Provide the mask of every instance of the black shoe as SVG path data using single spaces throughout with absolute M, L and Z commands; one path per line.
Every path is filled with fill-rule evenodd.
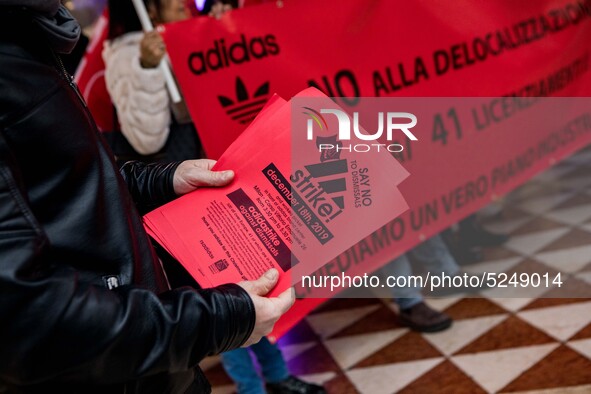
M 268 394 L 326 394 L 326 390 L 321 386 L 314 384 L 305 382 L 299 379 L 294 376 L 289 376 L 288 378 L 280 382 L 276 383 L 266 383 L 266 389 Z
M 459 246 L 464 248 L 481 247 L 490 247 L 499 246 L 507 242 L 509 238 L 509 236 L 505 234 L 500 234 L 491 232 L 477 225 L 476 227 L 460 232 L 459 239 Z
M 458 234 L 455 234 L 449 229 L 442 232 L 441 235 L 448 249 L 456 261 L 460 265 L 467 265 L 476 263 L 483 260 L 482 252 L 480 248 L 470 247 L 461 244 L 459 238 Z
M 468 265 L 477 263 L 482 261 L 483 257 L 482 250 L 478 248 L 458 247 L 454 247 L 453 251 L 450 247 L 450 252 L 455 259 L 459 265 Z
M 400 311 L 399 318 L 400 322 L 404 325 L 415 331 L 430 333 L 442 331 L 448 328 L 452 325 L 452 320 L 449 316 L 442 312 L 436 311 L 423 302 L 421 302 L 411 307 Z

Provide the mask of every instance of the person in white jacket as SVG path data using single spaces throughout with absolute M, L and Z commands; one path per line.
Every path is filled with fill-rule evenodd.
M 160 69 L 144 67 L 140 64 L 140 43 L 145 35 L 140 32 L 126 34 L 113 42 L 108 44 L 103 52 L 104 60 L 106 64 L 105 78 L 108 90 L 116 109 L 122 132 L 133 148 L 142 155 L 154 154 L 163 148 L 169 136 L 171 118 L 170 101 L 165 85 L 164 77 Z
M 166 52 L 164 41 L 157 31 L 147 33 L 143 32 L 131 0 L 109 0 L 109 36 L 103 51 L 103 59 L 105 63 L 105 79 L 108 91 L 115 108 L 121 132 L 138 157 L 144 161 L 157 160 L 181 160 L 202 157 L 200 145 L 196 132 L 184 103 L 173 105 L 168 94 L 163 73 L 158 67 Z M 188 19 L 191 16 L 183 0 L 144 0 L 154 25 Z

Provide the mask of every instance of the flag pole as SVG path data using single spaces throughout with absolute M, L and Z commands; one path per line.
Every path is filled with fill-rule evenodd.
M 167 88 L 173 103 L 179 103 L 181 100 L 181 96 L 175 81 L 168 62 L 168 57 L 166 54 L 165 57 L 160 63 L 159 67 L 163 73 L 165 78 Z M 146 32 L 152 32 L 154 29 L 143 0 L 132 0 L 135 9 L 143 29 Z

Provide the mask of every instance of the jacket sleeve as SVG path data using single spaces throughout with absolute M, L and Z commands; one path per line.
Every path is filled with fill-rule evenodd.
M 103 57 L 105 61 L 105 79 L 107 88 L 116 109 L 122 132 L 130 144 L 138 153 L 146 155 L 155 153 L 162 149 L 166 142 L 170 131 L 169 126 L 171 121 L 170 102 L 166 88 L 164 76 L 159 68 L 146 69 L 141 67 L 139 57 L 139 43 L 135 42 L 118 45 L 106 50 Z
M 120 168 L 120 172 L 126 183 L 136 206 L 142 215 L 176 198 L 173 185 L 174 173 L 181 162 L 174 162 L 166 164 L 162 163 L 152 163 L 148 164 L 138 161 L 129 161 Z
M 117 383 L 160 372 L 178 372 L 194 367 L 204 357 L 240 346 L 250 335 L 254 325 L 255 316 L 253 304 L 248 294 L 237 285 L 227 285 L 199 292 L 191 288 L 176 289 L 160 296 L 140 287 L 124 286 L 111 290 L 82 281 L 75 270 L 60 262 L 58 253 L 52 252 L 48 239 L 31 210 L 21 189 L 16 167 L 9 164 L 10 154 L 0 135 L 0 380 L 18 385 L 41 383 L 49 379 L 65 381 L 91 381 L 103 384 Z

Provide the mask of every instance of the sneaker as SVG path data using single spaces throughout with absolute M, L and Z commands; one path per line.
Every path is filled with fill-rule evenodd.
M 421 302 L 411 307 L 400 311 L 399 318 L 400 322 L 404 325 L 415 331 L 432 333 L 442 331 L 448 328 L 452 325 L 452 319 L 444 313 L 435 310 L 430 307 L 424 302 Z
M 326 390 L 321 386 L 314 384 L 305 382 L 301 380 L 294 376 L 289 376 L 288 378 L 280 382 L 276 383 L 266 383 L 266 389 L 268 394 L 326 394 Z

